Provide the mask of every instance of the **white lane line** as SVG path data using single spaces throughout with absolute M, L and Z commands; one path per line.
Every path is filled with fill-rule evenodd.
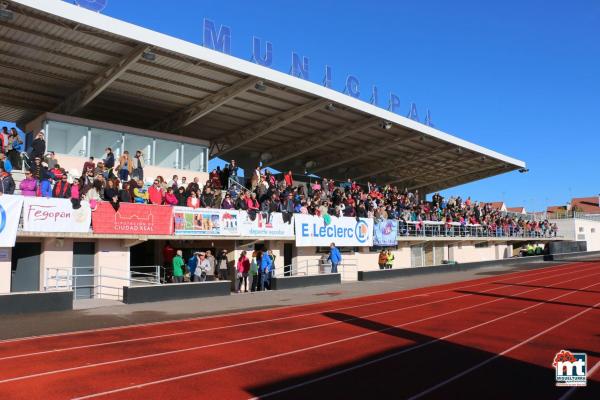
M 429 388 L 428 389 L 410 397 L 409 400 L 415 400 L 424 396 L 478 369 L 503 356 L 542 336 L 555 329 L 592 310 L 600 305 L 600 302 L 597 303 L 562 321 L 528 338 L 520 342 L 496 355 L 485 360 Z
M 367 303 L 362 303 L 358 305 L 342 307 L 340 308 L 281 317 L 243 323 L 233 324 L 223 326 L 182 331 L 159 335 L 145 336 L 130 339 L 118 340 L 67 347 L 57 348 L 48 350 L 19 354 L 10 356 L 0 357 L 0 361 L 29 357 L 34 356 L 68 351 L 85 349 L 111 345 L 129 343 L 148 340 L 157 339 L 225 329 L 234 328 L 290 319 L 298 318 L 320 314 L 328 312 L 333 312 L 358 308 L 387 303 L 413 298 L 423 297 L 422 293 L 413 295 Z M 490 282 L 467 285 L 450 289 L 440 290 L 426 293 L 426 295 L 448 292 L 494 283 Z M 508 280 L 542 275 L 560 271 L 557 271 L 551 270 L 533 274 L 529 274 L 523 277 L 519 276 L 507 279 Z M 536 280 L 551 278 L 554 276 L 547 276 Z M 578 272 L 582 272 L 580 265 L 577 269 Z M 511 285 L 498 286 L 498 288 L 506 287 Z M 572 272 L 570 272 L 555 276 L 565 275 Z M 521 283 L 533 282 L 531 281 L 526 281 Z M 561 267 L 560 272 L 565 269 Z M 591 270 L 596 266 L 592 265 Z M 583 271 L 588 270 L 586 267 Z
M 213 319 L 239 315 L 259 313 L 322 304 L 329 304 L 347 301 L 363 297 L 371 297 L 380 296 L 384 294 L 376 294 L 364 296 L 360 295 L 343 299 L 321 302 L 317 301 L 301 304 L 278 307 L 265 308 L 260 310 L 242 311 L 233 313 L 205 316 L 176 320 L 163 321 L 135 324 L 117 326 L 111 327 L 51 334 L 30 336 L 21 338 L 6 339 L 0 340 L 0 345 L 7 343 L 17 342 L 74 335 L 100 332 L 131 328 L 191 322 L 200 320 Z M 547 271 L 554 268 L 562 270 L 573 267 L 581 266 L 580 264 L 592 264 L 596 261 L 580 261 L 565 264 L 555 265 L 524 271 L 519 271 L 502 274 L 503 277 L 519 274 L 520 275 L 509 278 L 509 280 L 534 276 L 553 271 Z M 479 281 L 484 280 L 486 281 L 471 285 L 471 287 L 493 282 L 497 277 L 473 279 Z M 429 293 L 436 293 L 453 290 L 453 289 L 445 289 Z M 451 285 L 454 283 L 447 283 L 445 284 L 435 285 L 435 287 Z M 404 291 L 420 290 L 427 287 L 409 289 Z M 389 292 L 386 294 L 398 293 L 398 291 L 394 292 Z M 544 271 L 538 273 L 537 271 Z
M 262 399 L 305 386 L 334 377 L 392 358 L 394 358 L 404 354 L 430 345 L 450 338 L 480 327 L 529 310 L 545 304 L 539 303 L 525 308 L 480 324 L 462 330 L 415 346 L 409 347 L 400 351 L 384 356 L 347 368 L 341 370 L 290 386 L 254 397 L 248 400 Z M 600 284 L 600 282 L 596 283 L 544 301 L 553 301 L 565 296 L 575 293 L 579 290 L 587 289 Z
M 497 287 L 471 294 L 466 294 L 410 306 L 379 312 L 357 317 L 348 318 L 342 321 L 336 321 L 279 332 L 233 340 L 205 345 L 191 347 L 157 353 L 153 353 L 145 355 L 114 360 L 104 362 L 54 370 L 10 378 L 0 380 L 0 384 L 68 372 L 98 367 L 168 355 L 198 350 L 230 344 L 234 344 L 242 342 L 292 333 L 329 326 L 364 318 L 387 314 L 428 305 L 445 302 L 450 300 L 472 296 L 476 296 L 481 293 L 486 293 L 512 286 L 511 285 Z M 512 295 L 512 296 L 519 295 L 547 288 L 551 288 L 555 285 L 562 284 L 591 276 L 599 275 L 600 273 L 593 273 L 557 283 L 543 288 L 539 288 L 529 289 Z M 537 281 L 550 278 L 546 276 L 546 277 L 539 278 L 522 282 L 525 283 Z M 551 278 L 555 278 L 572 273 L 570 272 L 559 274 L 555 274 Z M 492 300 L 491 303 L 501 300 L 506 300 L 506 298 Z M 489 303 L 481 303 L 482 306 Z
M 574 392 L 579 388 L 577 387 L 571 387 L 570 389 L 559 398 L 559 400 L 566 400 L 572 396 Z M 600 369 L 600 361 L 594 365 L 592 369 L 588 370 L 587 377 L 589 380 L 597 370 Z
M 265 361 L 316 349 L 373 335 L 394 329 L 433 319 L 497 302 L 509 299 L 510 298 L 500 298 L 494 300 L 436 315 L 370 332 L 312 346 L 306 347 L 291 351 L 237 363 L 211 369 L 198 371 L 165 379 L 151 381 L 144 383 L 83 396 L 73 400 L 79 400 L 97 397 L 142 388 L 149 386 L 188 378 Z M 412 351 L 480 327 L 509 317 L 540 306 L 545 303 L 538 303 L 524 308 L 445 336 L 441 338 L 435 339 L 415 346 L 409 347 L 399 352 L 356 366 L 327 375 L 308 382 L 312 382 L 336 375 L 395 356 Z M 600 284 L 600 282 L 595 283 L 569 292 L 550 299 L 540 300 L 546 302 L 556 300 L 576 292 L 578 290 L 586 289 Z M 290 389 L 282 389 L 266 395 L 260 395 L 261 398 L 285 391 Z M 544 288 L 535 288 L 517 294 L 521 294 L 533 291 L 541 290 Z M 569 281 L 586 278 L 593 275 L 598 275 L 598 273 L 587 276 L 571 279 Z M 303 383 L 292 387 L 298 387 L 309 383 Z M 563 281 L 556 284 L 561 284 L 568 281 Z

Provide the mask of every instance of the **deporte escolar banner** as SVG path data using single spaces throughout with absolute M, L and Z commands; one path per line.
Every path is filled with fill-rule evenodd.
M 325 218 L 302 214 L 295 214 L 295 222 L 296 246 L 300 247 L 317 246 L 328 246 L 333 242 L 337 246 L 358 247 L 373 246 L 373 219 L 363 218 L 358 219 L 349 217 L 331 217 L 328 225 L 324 219 Z

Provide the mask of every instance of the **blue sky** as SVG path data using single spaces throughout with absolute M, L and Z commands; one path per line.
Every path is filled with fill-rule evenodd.
M 575 0 L 570 2 L 533 0 L 492 2 L 431 0 L 426 2 L 410 1 L 242 1 L 153 0 L 137 1 L 108 0 L 105 14 L 196 43 L 202 44 L 202 18 L 232 27 L 232 55 L 250 60 L 252 36 L 273 42 L 274 68 L 286 72 L 290 69 L 292 51 L 310 58 L 310 80 L 321 83 L 325 64 L 333 67 L 333 88 L 342 91 L 347 74 L 358 76 L 361 86 L 361 99 L 369 101 L 371 84 L 379 86 L 380 106 L 391 90 L 401 99 L 401 114 L 406 115 L 410 102 L 416 102 L 421 119 L 429 107 L 436 128 L 527 162 L 530 172 L 524 175 L 515 172 L 450 189 L 444 194 L 459 194 L 486 201 L 503 200 L 510 205 L 524 205 L 529 209 L 542 209 L 548 204 L 565 204 L 571 196 L 597 195 L 600 191 L 599 165 L 600 159 L 600 3 L 594 0 Z

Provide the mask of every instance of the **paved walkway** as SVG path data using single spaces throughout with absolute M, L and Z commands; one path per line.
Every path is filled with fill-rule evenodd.
M 337 285 L 319 286 L 286 290 L 236 294 L 230 296 L 180 300 L 128 305 L 111 301 L 93 300 L 82 303 L 77 302 L 73 311 L 3 316 L 0 326 L 0 339 L 6 339 L 127 325 L 231 313 L 253 310 L 319 302 L 429 286 L 491 276 L 561 264 L 566 262 L 548 262 L 538 261 L 509 266 L 491 266 L 460 272 L 448 272 L 376 281 L 358 282 L 350 282 Z

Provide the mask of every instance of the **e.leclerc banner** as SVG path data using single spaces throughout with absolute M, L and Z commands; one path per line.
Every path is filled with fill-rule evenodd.
M 196 209 L 185 207 L 174 207 L 175 235 L 238 235 L 238 212 L 234 210 L 206 209 Z
M 253 220 L 246 211 L 238 211 L 239 215 L 239 233 L 241 236 L 254 237 L 270 237 L 277 238 L 294 237 L 294 232 L 293 217 L 291 217 L 290 223 L 284 222 L 282 213 L 264 213 L 258 212 Z
M 374 225 L 374 245 L 379 246 L 396 246 L 397 244 L 398 221 L 390 219 L 377 219 Z
M 91 220 L 91 212 L 89 202 L 85 201 L 81 201 L 81 207 L 77 209 L 73 209 L 70 199 L 35 197 L 25 197 L 23 204 L 23 231 L 51 232 L 89 232 Z
M 323 218 L 304 214 L 295 214 L 295 223 L 296 245 L 300 247 L 311 246 L 328 246 L 333 242 L 337 246 L 360 247 L 373 245 L 373 220 L 369 218 L 362 218 L 358 219 L 349 217 L 331 217 L 331 221 L 328 225 Z
M 151 205 L 131 203 L 120 203 L 119 211 L 115 211 L 109 202 L 99 202 L 96 209 L 92 213 L 92 225 L 94 233 L 125 234 L 154 235 L 169 235 L 173 234 L 173 208 L 169 206 Z
M 0 247 L 14 247 L 16 239 L 16 235 L 23 203 L 23 196 L 5 195 L 0 195 Z

